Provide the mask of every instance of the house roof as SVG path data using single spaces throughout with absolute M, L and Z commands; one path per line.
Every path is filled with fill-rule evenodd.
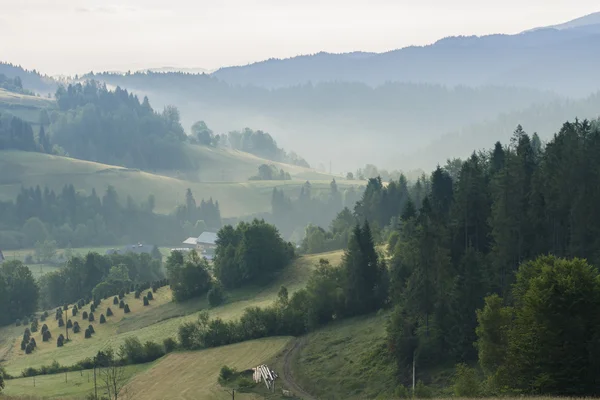
M 217 233 L 205 231 L 197 239 L 197 243 L 200 244 L 209 244 L 213 245 L 216 244 L 217 237 Z
M 184 241 L 183 244 L 192 245 L 196 245 L 197 243 L 198 238 L 194 237 L 190 237 Z

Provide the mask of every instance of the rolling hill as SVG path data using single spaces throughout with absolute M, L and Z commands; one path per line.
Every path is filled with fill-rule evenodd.
M 320 190 L 328 190 L 331 177 L 312 170 L 299 167 L 274 163 L 292 174 L 294 179 L 290 181 L 248 181 L 249 176 L 256 174 L 257 169 L 260 164 L 272 162 L 241 152 L 197 146 L 190 146 L 190 151 L 205 162 L 206 167 L 194 172 L 181 173 L 180 176 L 168 176 L 64 157 L 32 152 L 0 151 L 0 200 L 13 200 L 22 187 L 46 186 L 58 191 L 66 184 L 73 184 L 77 190 L 89 192 L 93 189 L 102 194 L 110 184 L 123 196 L 130 195 L 135 201 L 140 201 L 152 194 L 156 199 L 156 211 L 162 213 L 169 213 L 184 201 L 187 188 L 191 188 L 196 198 L 212 198 L 220 202 L 222 217 L 234 217 L 269 211 L 271 194 L 274 187 L 282 189 L 289 195 L 297 196 L 304 182 L 310 179 L 314 194 L 318 194 Z M 356 186 L 361 182 L 340 180 L 340 187 Z

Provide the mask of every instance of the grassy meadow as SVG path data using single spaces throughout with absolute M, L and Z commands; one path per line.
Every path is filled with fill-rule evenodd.
M 65 184 L 73 184 L 78 191 L 90 194 L 93 188 L 101 196 L 111 184 L 124 200 L 128 194 L 139 203 L 152 194 L 156 198 L 156 212 L 169 213 L 185 201 L 186 189 L 191 188 L 197 200 L 212 198 L 219 201 L 222 217 L 235 217 L 270 211 L 270 201 L 273 188 L 283 189 L 287 194 L 296 197 L 305 181 L 310 178 L 312 187 L 313 195 L 318 195 L 321 191 L 328 192 L 331 177 L 322 175 L 312 170 L 286 165 L 281 167 L 291 171 L 294 179 L 290 181 L 248 181 L 249 177 L 256 174 L 259 164 L 270 162 L 245 153 L 222 149 L 211 149 L 199 146 L 190 146 L 199 159 L 206 159 L 207 166 L 196 171 L 184 172 L 170 176 L 150 173 L 137 170 L 70 158 L 31 152 L 9 151 L 0 151 L 0 201 L 14 200 L 22 187 L 46 186 L 59 192 Z M 340 179 L 337 184 L 341 189 L 358 185 L 359 181 L 345 181 Z
M 118 307 L 112 304 L 112 299 L 103 300 L 94 314 L 97 321 L 93 323 L 96 334 L 90 339 L 83 339 L 83 333 L 68 336 L 73 340 L 61 348 L 56 347 L 56 338 L 64 329 L 59 330 L 52 311 L 46 322 L 53 336 L 53 341 L 46 343 L 42 342 L 40 332 L 34 334 L 39 347 L 30 355 L 25 355 L 19 346 L 24 327 L 9 326 L 0 329 L 0 361 L 10 375 L 19 375 L 26 367 L 37 367 L 51 364 L 55 359 L 63 365 L 71 365 L 87 357 L 93 357 L 98 351 L 108 347 L 117 348 L 129 337 L 136 337 L 143 342 L 150 340 L 161 343 L 166 337 L 176 337 L 178 329 L 182 322 L 196 319 L 199 311 L 206 309 L 213 316 L 228 320 L 238 318 L 248 306 L 268 306 L 275 300 L 280 286 L 285 285 L 292 292 L 304 287 L 312 270 L 319 258 L 328 258 L 333 265 L 341 261 L 342 251 L 322 254 L 301 257 L 279 275 L 270 285 L 262 287 L 249 287 L 229 292 L 226 303 L 218 307 L 210 308 L 205 297 L 179 304 L 171 302 L 171 293 L 168 287 L 160 288 L 148 307 L 144 307 L 141 299 L 134 299 L 133 293 L 126 295 L 125 302 L 130 305 L 131 313 L 126 315 Z M 106 307 L 110 307 L 115 315 L 107 319 L 107 324 L 99 324 L 100 314 L 106 314 Z M 77 317 L 70 317 L 74 321 L 79 321 L 83 331 L 87 325 L 81 318 L 81 311 L 89 311 L 89 305 L 82 309 Z
M 297 383 L 306 391 L 317 398 L 338 399 L 354 399 L 393 398 L 395 381 L 393 365 L 387 363 L 377 356 L 377 350 L 385 345 L 385 329 L 388 313 L 354 318 L 333 323 L 302 338 L 303 344 L 292 365 L 292 370 Z

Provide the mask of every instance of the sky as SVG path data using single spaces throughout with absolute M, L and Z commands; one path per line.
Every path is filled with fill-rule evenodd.
M 282 58 L 325 51 L 334 53 L 356 51 L 382 52 L 407 46 L 428 44 L 446 36 L 500 33 L 517 33 L 531 28 L 557 24 L 600 10 L 597 0 L 212 0 L 0 0 L 0 61 L 10 62 L 51 75 L 73 75 L 93 71 L 116 70 L 122 71 L 169 66 L 175 67 L 216 69 L 223 66 L 242 65 L 270 58 Z

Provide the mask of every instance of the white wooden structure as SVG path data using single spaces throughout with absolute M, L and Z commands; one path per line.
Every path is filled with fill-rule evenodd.
M 278 375 L 266 365 L 262 364 L 253 369 L 254 373 L 253 374 L 253 379 L 255 383 L 264 382 L 268 390 L 274 391 L 275 386 L 274 382 Z

